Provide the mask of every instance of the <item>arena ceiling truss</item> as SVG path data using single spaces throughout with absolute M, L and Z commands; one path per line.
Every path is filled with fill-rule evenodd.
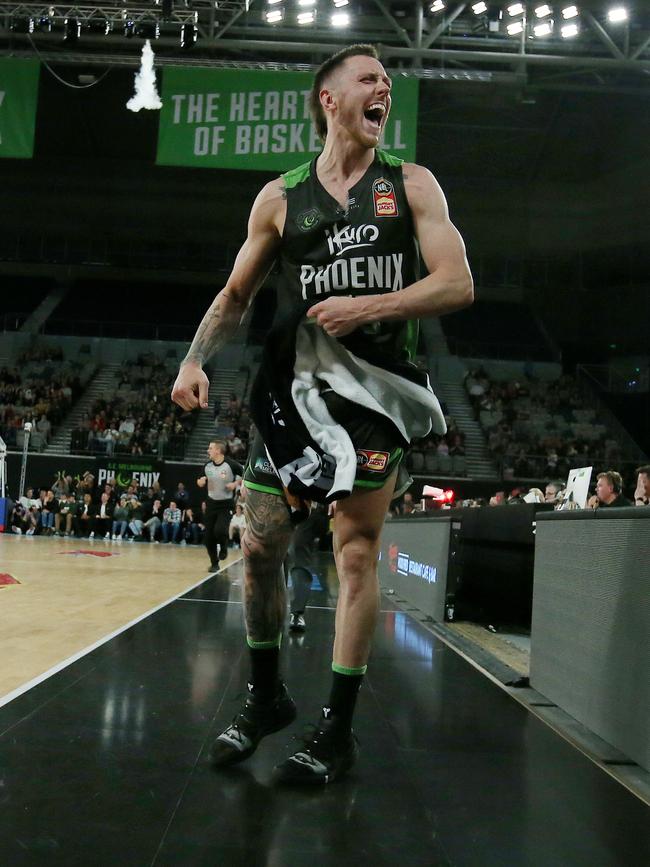
M 564 18 L 569 3 L 485 3 L 408 0 L 215 0 L 163 0 L 131 6 L 124 2 L 105 2 L 101 6 L 33 3 L 0 3 L 0 54 L 17 56 L 38 55 L 49 62 L 138 66 L 143 38 L 151 38 L 158 65 L 173 64 L 250 68 L 285 68 L 310 69 L 343 45 L 361 41 L 376 44 L 387 67 L 404 75 L 455 82 L 479 81 L 548 89 L 650 94 L 650 14 L 641 0 L 628 4 L 629 18 L 623 22 L 610 22 L 607 15 L 612 3 L 576 3 L 574 19 Z M 573 39 L 563 35 L 567 26 L 576 28 Z M 549 11 L 542 19 L 537 13 L 544 5 Z M 508 11 L 514 5 L 522 8 L 517 15 Z

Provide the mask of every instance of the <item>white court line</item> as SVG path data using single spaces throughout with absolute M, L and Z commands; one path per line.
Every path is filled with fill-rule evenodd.
M 151 615 L 207 581 L 212 577 L 240 561 L 242 557 L 221 568 L 216 572 L 211 573 L 199 581 L 182 591 L 177 595 L 165 601 L 131 621 L 115 631 L 107 635 L 36 677 L 0 698 L 0 708 L 8 703 L 94 650 Z

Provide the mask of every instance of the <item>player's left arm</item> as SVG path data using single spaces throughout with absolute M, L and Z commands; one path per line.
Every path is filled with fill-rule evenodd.
M 308 312 L 332 336 L 343 336 L 361 325 L 374 321 L 405 320 L 432 317 L 463 308 L 473 303 L 473 282 L 462 237 L 450 219 L 446 201 L 442 190 L 430 171 L 419 165 L 404 164 L 405 188 L 414 223 L 415 232 L 425 264 L 429 272 L 427 276 L 401 291 L 353 298 L 332 297 L 313 306 Z

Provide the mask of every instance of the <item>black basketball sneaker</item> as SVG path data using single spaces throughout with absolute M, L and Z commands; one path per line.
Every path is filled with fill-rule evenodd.
M 253 754 L 262 738 L 287 726 L 296 718 L 296 707 L 288 692 L 284 683 L 280 682 L 275 697 L 267 701 L 262 701 L 256 697 L 251 683 L 248 684 L 248 693 L 242 709 L 234 718 L 231 724 L 217 737 L 210 750 L 211 763 L 215 766 L 227 766 L 241 762 Z
M 350 728 L 343 731 L 326 706 L 313 734 L 307 740 L 302 748 L 274 768 L 273 779 L 275 783 L 302 785 L 325 785 L 341 777 L 355 764 L 359 753 L 358 743 Z

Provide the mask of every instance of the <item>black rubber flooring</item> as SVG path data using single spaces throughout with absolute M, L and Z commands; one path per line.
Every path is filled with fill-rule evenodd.
M 323 790 L 278 789 L 270 785 L 271 768 L 291 750 L 305 723 L 314 722 L 328 693 L 334 613 L 326 590 L 313 592 L 305 636 L 283 641 L 283 671 L 299 708 L 299 720 L 289 729 L 267 738 L 247 764 L 224 772 L 213 771 L 206 762 L 207 746 L 238 710 L 248 670 L 239 587 L 240 566 L 233 566 L 226 575 L 213 578 L 0 709 L 0 865 L 155 867 L 323 867 L 327 865 L 509 867 L 646 867 L 650 862 L 650 809 L 403 612 L 384 599 L 371 662 L 358 705 L 356 731 L 361 743 L 361 761 L 349 777 Z

